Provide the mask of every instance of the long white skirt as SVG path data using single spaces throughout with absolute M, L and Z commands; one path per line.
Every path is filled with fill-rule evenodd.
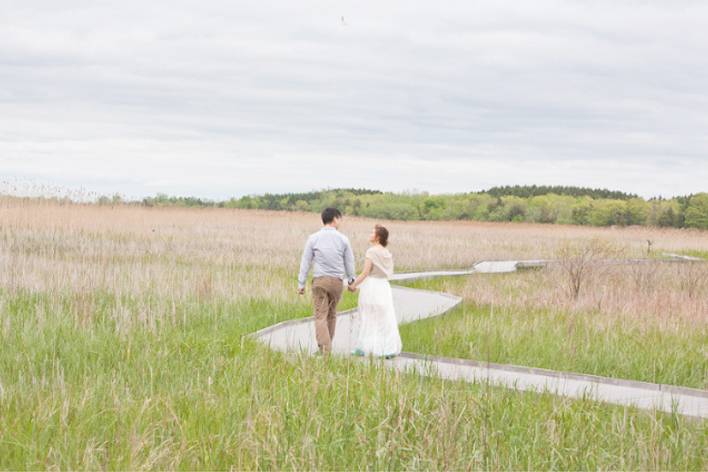
M 358 306 L 359 330 L 358 337 L 354 347 L 368 355 L 381 356 L 397 355 L 401 352 L 402 344 L 398 328 L 398 324 L 394 307 L 391 286 L 385 278 L 369 277 L 360 285 L 359 302 Z

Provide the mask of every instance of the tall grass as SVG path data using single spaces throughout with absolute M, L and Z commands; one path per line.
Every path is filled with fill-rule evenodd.
M 594 403 L 392 373 L 373 365 L 305 358 L 288 359 L 253 342 L 246 334 L 279 321 L 309 314 L 309 300 L 295 296 L 295 274 L 305 236 L 320 225 L 314 215 L 219 210 L 157 209 L 48 203 L 0 198 L 0 429 L 0 468 L 131 469 L 313 469 L 392 468 L 399 469 L 522 468 L 705 469 L 705 422 Z M 607 230 L 519 225 L 436 223 L 387 223 L 392 231 L 392 246 L 399 269 L 469 266 L 478 259 L 547 256 L 566 238 L 608 237 L 641 254 L 646 229 Z M 704 232 L 656 231 L 651 236 L 658 245 L 674 250 L 708 248 Z M 363 253 L 372 221 L 346 218 L 346 228 L 359 255 Z M 356 300 L 349 295 L 342 307 L 352 306 Z M 504 287 L 499 285 L 495 296 L 503 297 Z
M 407 351 L 501 363 L 530 366 L 651 382 L 708 389 L 708 363 L 704 347 L 708 344 L 708 331 L 704 328 L 678 332 L 663 330 L 656 327 L 631 328 L 620 322 L 597 325 L 592 314 L 580 313 L 573 314 L 546 310 L 520 310 L 509 307 L 480 306 L 467 304 L 442 318 L 424 320 L 401 327 L 402 340 Z
M 543 270 L 522 271 L 512 274 L 477 274 L 471 277 L 439 279 L 423 282 L 425 286 L 460 295 L 467 301 L 474 304 L 512 307 L 522 316 L 528 309 L 540 309 L 563 312 L 569 314 L 587 313 L 593 324 L 600 326 L 619 323 L 629 328 L 659 328 L 666 331 L 685 332 L 707 329 L 708 325 L 708 263 L 653 263 L 620 265 L 605 268 L 599 276 L 590 277 L 584 281 L 584 287 L 577 300 L 568 295 L 567 276 L 561 268 L 551 266 Z
M 657 262 L 650 264 L 612 265 L 588 277 L 578 298 L 568 295 L 566 274 L 562 267 L 551 266 L 546 269 L 498 275 L 480 274 L 465 278 L 449 278 L 408 284 L 459 294 L 464 298 L 464 306 L 452 314 L 403 326 L 401 332 L 406 350 L 441 355 L 562 370 L 702 388 L 707 388 L 708 370 L 708 264 L 678 264 Z
M 93 320 L 90 326 L 77 327 L 69 311 L 40 322 L 32 317 L 33 299 L 16 300 L 12 317 L 23 327 L 4 337 L 0 360 L 3 399 L 0 403 L 0 467 L 10 469 L 38 468 L 183 469 L 353 469 L 365 467 L 379 469 L 531 468 L 704 469 L 705 424 L 675 416 L 541 395 L 393 373 L 379 367 L 335 359 L 285 358 L 242 336 L 273 321 L 262 313 L 280 312 L 284 318 L 299 307 L 267 304 L 225 307 L 207 304 L 187 308 L 186 323 L 167 324 L 154 331 L 136 329 L 128 336 L 119 336 L 107 318 Z

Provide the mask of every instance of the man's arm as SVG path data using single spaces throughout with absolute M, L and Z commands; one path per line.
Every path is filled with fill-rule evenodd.
M 344 254 L 344 261 L 346 276 L 348 282 L 352 282 L 356 277 L 355 270 L 355 265 L 353 251 L 349 240 L 345 238 L 345 242 L 346 244 Z
M 304 249 L 301 260 L 300 269 L 298 279 L 298 290 L 303 291 L 306 284 L 307 278 L 311 265 L 314 256 L 313 245 L 313 238 L 308 238 L 307 242 Z

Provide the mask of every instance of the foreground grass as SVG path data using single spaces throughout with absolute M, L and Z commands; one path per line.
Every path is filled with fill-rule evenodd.
M 303 358 L 287 359 L 254 343 L 246 335 L 279 321 L 304 316 L 311 311 L 309 298 L 294 295 L 297 266 L 305 237 L 320 226 L 317 216 L 247 211 L 108 207 L 4 202 L 0 200 L 0 256 L 7 270 L 0 271 L 0 469 L 413 469 L 706 469 L 705 422 L 619 407 L 388 372 L 375 365 Z M 644 251 L 646 238 L 671 251 L 708 248 L 705 233 L 641 228 L 609 229 L 525 225 L 384 222 L 392 232 L 392 247 L 399 271 L 469 266 L 477 260 L 551 256 L 565 240 L 598 236 L 631 246 L 632 255 Z M 647 299 L 668 326 L 681 319 L 680 331 L 698 331 L 704 325 L 703 290 L 691 281 L 702 280 L 701 274 L 666 269 L 654 279 L 640 271 L 629 280 L 623 272 L 607 283 L 589 286 L 586 306 L 596 306 L 596 298 L 607 302 L 606 284 L 628 297 L 626 314 L 643 313 Z M 550 275 L 523 283 L 453 287 L 471 300 L 487 293 L 495 306 L 515 301 L 532 287 L 551 288 L 558 282 Z M 359 257 L 364 253 L 373 221 L 347 217 L 346 230 Z M 607 353 L 607 363 L 623 364 L 612 355 L 629 356 L 652 338 L 640 338 L 632 347 Z M 347 293 L 341 309 L 353 306 L 356 298 Z M 518 339 L 536 350 L 528 336 Z M 495 338 L 503 348 L 508 338 Z M 486 279 L 467 279 L 475 285 Z
M 275 322 L 302 314 L 303 302 L 275 305 L 259 299 L 241 303 L 206 302 L 176 306 L 174 321 L 151 329 L 117 330 L 113 318 L 97 316 L 79 323 L 75 312 L 47 295 L 1 293 L 4 323 L 0 356 L 0 468 L 221 469 L 229 468 L 348 469 L 367 467 L 377 469 L 540 468 L 689 469 L 705 469 L 705 423 L 679 417 L 554 397 L 391 373 L 375 365 L 306 358 L 287 359 L 254 343 L 243 335 Z M 49 317 L 38 316 L 46 307 L 55 308 Z

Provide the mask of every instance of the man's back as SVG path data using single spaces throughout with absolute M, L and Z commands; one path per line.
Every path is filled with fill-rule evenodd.
M 351 280 L 354 276 L 354 259 L 350 243 L 347 237 L 332 227 L 326 226 L 309 237 L 302 257 L 298 282 L 301 288 L 305 286 L 308 273 L 311 265 L 313 266 L 313 277 L 328 276 Z

